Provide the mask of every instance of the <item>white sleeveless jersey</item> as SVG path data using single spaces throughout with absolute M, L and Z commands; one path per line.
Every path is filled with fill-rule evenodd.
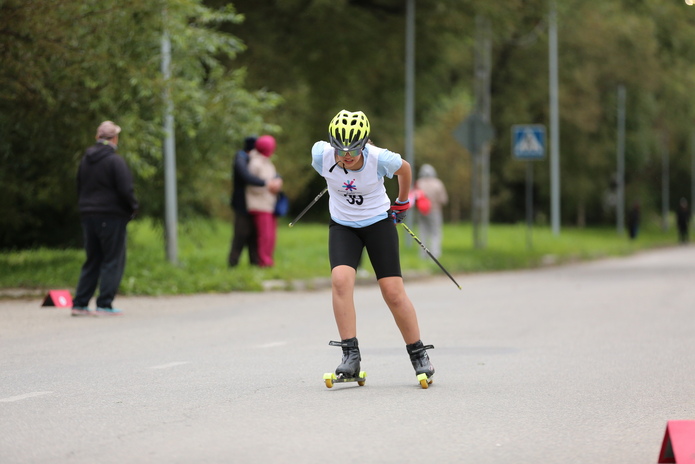
M 335 164 L 335 150 L 328 142 L 318 142 L 314 148 L 324 148 L 322 152 L 323 159 L 321 175 L 326 179 L 329 195 L 329 209 L 331 217 L 339 223 L 354 223 L 367 220 L 386 213 L 390 207 L 390 201 L 385 189 L 383 177 L 378 174 L 379 155 L 388 150 L 371 145 L 367 145 L 363 152 L 364 163 L 361 169 L 357 171 L 345 170 L 339 166 L 332 168 Z M 390 178 L 394 173 L 389 173 Z

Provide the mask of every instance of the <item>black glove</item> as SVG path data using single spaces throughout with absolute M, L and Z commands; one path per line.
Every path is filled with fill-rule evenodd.
M 410 201 L 408 200 L 402 203 L 397 200 L 391 205 L 389 212 L 395 224 L 401 223 L 406 217 L 408 213 L 406 213 L 410 206 Z

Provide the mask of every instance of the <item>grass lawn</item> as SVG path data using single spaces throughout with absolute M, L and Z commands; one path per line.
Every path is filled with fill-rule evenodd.
M 162 227 L 147 220 L 136 220 L 129 225 L 127 264 L 120 290 L 121 295 L 156 295 L 263 290 L 263 281 L 278 280 L 287 282 L 290 287 L 293 280 L 327 278 L 330 274 L 327 256 L 327 226 L 323 224 L 301 223 L 292 228 L 287 227 L 287 217 L 279 220 L 275 267 L 266 270 L 249 266 L 244 253 L 240 266 L 231 269 L 226 266 L 231 236 L 231 224 L 220 220 L 198 220 L 178 226 L 179 262 L 176 266 L 167 261 Z M 676 234 L 674 230 L 664 232 L 658 226 L 644 227 L 636 241 L 617 234 L 615 228 L 563 228 L 557 237 L 548 227 L 533 227 L 530 237 L 526 225 L 491 225 L 488 230 L 486 247 L 477 249 L 473 245 L 473 231 L 470 223 L 445 224 L 443 250 L 440 262 L 451 274 L 526 268 L 613 256 L 627 255 L 643 249 L 676 245 Z M 19 289 L 38 294 L 48 289 L 66 288 L 74 291 L 84 257 L 83 249 L 41 249 L 0 253 L 0 289 Z M 442 273 L 434 261 L 420 256 L 421 247 L 400 227 L 403 272 Z M 363 259 L 364 272 L 372 273 L 368 259 Z M 414 233 L 418 234 L 416 226 L 410 226 Z

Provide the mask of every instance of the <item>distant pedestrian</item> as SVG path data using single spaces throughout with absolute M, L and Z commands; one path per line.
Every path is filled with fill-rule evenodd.
M 441 257 L 442 251 L 443 206 L 448 203 L 448 196 L 446 188 L 443 183 L 437 176 L 435 168 L 428 164 L 424 164 L 420 167 L 418 178 L 415 184 L 416 189 L 422 192 L 428 200 L 429 206 L 429 212 L 419 209 L 420 213 L 417 217 L 418 230 L 421 239 L 433 255 L 437 258 Z M 428 257 L 425 251 L 421 249 L 421 255 L 424 259 Z
M 640 206 L 639 202 L 635 202 L 630 210 L 628 214 L 628 231 L 630 239 L 635 240 L 638 234 L 641 218 Z
M 689 207 L 688 202 L 685 198 L 681 198 L 679 204 L 676 216 L 677 216 L 677 224 L 679 236 L 679 241 L 684 244 L 689 241 L 689 224 L 691 215 Z
M 247 136 L 244 141 L 244 147 L 236 153 L 233 164 L 233 188 L 231 200 L 231 205 L 234 212 L 234 228 L 228 261 L 230 267 L 237 266 L 244 248 L 248 249 L 249 261 L 251 265 L 259 265 L 260 261 L 258 256 L 256 228 L 246 206 L 246 187 L 250 185 L 262 187 L 267 186 L 269 190 L 277 193 L 280 189 L 280 185 L 277 180 L 266 181 L 250 173 L 248 168 L 249 160 L 249 154 L 255 147 L 257 136 Z
M 116 153 L 121 128 L 111 121 L 105 121 L 97 128 L 96 143 L 87 149 L 80 163 L 77 175 L 78 204 L 83 232 L 86 260 L 82 267 L 72 309 L 72 316 L 111 315 L 122 315 L 121 310 L 114 308 L 113 303 L 123 275 L 126 261 L 126 225 L 137 213 L 139 205 L 134 193 L 133 181 L 131 173 L 124 160 Z M 96 311 L 89 308 L 89 303 L 96 290 L 99 284 L 99 294 L 96 300 Z
M 274 213 L 277 199 L 277 194 L 282 185 L 282 179 L 278 176 L 277 171 L 271 159 L 276 149 L 276 142 L 273 136 L 263 135 L 257 139 L 254 150 L 250 151 L 250 159 L 248 167 L 250 173 L 267 183 L 271 182 L 279 186 L 278 191 L 272 190 L 268 187 L 264 186 L 246 185 L 246 202 L 248 211 L 253 221 L 257 234 L 258 266 L 263 267 L 272 267 L 274 263 L 274 255 L 277 232 L 277 219 Z

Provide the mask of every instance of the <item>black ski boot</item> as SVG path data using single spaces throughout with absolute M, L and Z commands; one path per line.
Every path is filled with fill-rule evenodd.
M 410 357 L 411 362 L 416 373 L 417 378 L 421 385 L 421 387 L 426 389 L 433 381 L 432 377 L 435 373 L 435 369 L 431 363 L 426 350 L 435 348 L 431 345 L 425 345 L 420 341 L 415 342 L 417 343 L 406 345 L 407 351 Z
M 341 363 L 336 369 L 336 375 L 348 378 L 355 378 L 359 376 L 360 370 L 360 364 L 361 358 L 357 338 L 353 337 L 353 338 L 342 340 L 341 342 L 331 341 L 328 345 L 342 347 L 343 355 Z

